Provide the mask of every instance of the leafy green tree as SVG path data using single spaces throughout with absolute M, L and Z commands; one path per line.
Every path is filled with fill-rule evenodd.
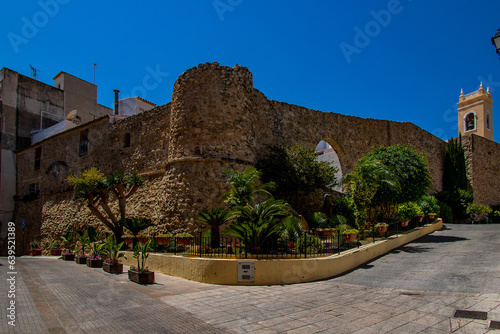
M 473 202 L 473 192 L 467 177 L 465 155 L 462 144 L 461 134 L 458 139 L 451 139 L 448 141 L 444 164 L 443 183 L 443 191 L 437 194 L 436 197 L 451 208 L 452 212 L 452 219 L 461 220 L 466 219 L 467 215 L 466 209 L 469 204 Z
M 394 187 L 387 183 L 383 183 L 377 191 L 372 202 L 372 206 L 381 205 L 385 203 L 394 204 L 398 204 L 411 201 L 416 201 L 427 193 L 432 184 L 431 177 L 426 165 L 426 159 L 423 154 L 408 146 L 394 145 L 387 147 L 381 146 L 373 150 L 368 156 L 375 158 L 381 162 L 396 175 L 400 187 Z
M 391 168 L 390 168 L 371 154 L 370 153 L 357 161 L 356 166 L 352 172 L 345 175 L 343 182 L 348 185 L 348 190 L 352 197 L 356 208 L 356 218 L 358 226 L 363 229 L 368 218 L 367 209 L 370 205 L 372 200 L 380 187 L 385 185 L 389 189 L 394 188 L 398 189 L 399 185 Z
M 279 197 L 287 198 L 295 204 L 299 199 L 300 195 L 307 195 L 318 189 L 329 191 L 340 182 L 336 179 L 335 173 L 339 170 L 327 162 L 318 161 L 315 152 L 304 145 L 295 145 L 291 147 L 277 146 L 271 147 L 271 153 L 266 157 L 262 159 L 258 162 L 257 167 L 263 171 L 262 178 L 265 182 L 273 181 L 277 184 L 276 193 Z
M 246 241 L 246 246 L 254 251 L 258 251 L 270 238 L 277 236 L 282 229 L 282 220 L 291 214 L 283 201 L 277 200 L 271 198 L 261 203 L 254 205 L 249 205 L 236 207 L 233 216 L 235 220 L 233 224 L 228 227 L 224 232 L 228 235 L 233 236 Z
M 96 168 L 94 167 L 84 171 L 81 176 L 72 175 L 67 178 L 67 182 L 73 185 L 77 196 L 87 200 L 87 206 L 94 215 L 107 227 L 114 233 L 118 241 L 123 233 L 123 227 L 118 224 L 118 218 L 113 212 L 110 207 L 110 194 L 114 194 L 118 202 L 120 219 L 126 219 L 126 200 L 130 198 L 144 182 L 142 178 L 136 174 L 125 175 L 121 172 L 112 173 L 106 176 Z M 107 217 L 99 210 L 99 206 L 104 211 Z
M 247 166 L 244 171 L 234 170 L 236 171 L 226 170 L 224 173 L 227 179 L 228 185 L 230 186 L 230 190 L 222 195 L 222 198 L 226 204 L 230 207 L 240 206 L 249 204 L 250 205 L 254 205 L 254 196 L 261 196 L 265 198 L 271 197 L 271 193 L 268 191 L 274 188 L 274 184 L 270 182 L 262 184 L 260 180 L 262 173 L 252 166 Z
M 194 218 L 196 221 L 201 222 L 211 227 L 211 247 L 216 248 L 220 247 L 220 231 L 219 227 L 228 222 L 232 220 L 232 214 L 230 210 L 226 208 L 219 207 L 217 208 L 209 209 L 201 212 Z
M 443 190 L 458 189 L 468 190 L 470 187 L 467 177 L 465 154 L 462 144 L 461 134 L 458 139 L 450 139 L 447 144 L 447 149 L 445 157 L 443 179 Z

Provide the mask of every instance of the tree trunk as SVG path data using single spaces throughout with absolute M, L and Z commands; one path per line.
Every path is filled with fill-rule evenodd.
M 96 207 L 91 204 L 88 204 L 87 206 L 96 217 L 102 222 L 112 231 L 114 231 L 115 225 L 108 221 Z
M 220 246 L 220 233 L 219 226 L 217 225 L 211 225 L 211 248 L 219 248 Z

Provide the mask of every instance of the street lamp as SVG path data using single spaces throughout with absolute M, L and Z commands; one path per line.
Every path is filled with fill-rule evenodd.
M 491 38 L 493 46 L 494 44 L 496 49 L 496 50 L 499 55 L 500 53 L 500 29 L 499 29 L 495 36 Z

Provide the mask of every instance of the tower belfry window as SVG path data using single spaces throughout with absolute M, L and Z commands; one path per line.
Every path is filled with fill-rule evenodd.
M 465 117 L 465 130 L 468 131 L 475 130 L 476 128 L 476 123 L 475 114 L 471 112 L 472 113 L 468 113 Z
M 488 113 L 486 116 L 486 125 L 487 129 L 491 130 L 490 120 L 490 116 Z

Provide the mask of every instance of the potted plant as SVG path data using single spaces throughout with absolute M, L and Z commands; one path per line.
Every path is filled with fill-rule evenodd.
M 191 243 L 191 238 L 194 236 L 188 233 L 181 233 L 176 235 L 176 241 L 178 245 L 190 245 Z
M 128 272 L 129 280 L 141 284 L 147 284 L 154 283 L 154 272 L 149 270 L 146 266 L 146 261 L 149 255 L 151 240 L 150 240 L 143 244 L 141 243 L 136 244 L 133 257 L 137 259 L 137 266 L 131 266 Z
M 40 256 L 42 251 L 40 248 L 39 243 L 38 241 L 34 240 L 30 242 L 30 251 L 32 256 Z
M 144 234 L 139 234 L 135 237 L 137 237 L 139 243 L 145 244 L 149 239 L 148 235 Z
M 73 261 L 75 256 L 73 252 L 71 251 L 75 248 L 74 239 L 74 235 L 69 230 L 65 235 L 61 236 L 61 238 L 65 247 L 65 249 L 62 253 L 62 259 L 66 261 Z
M 134 235 L 132 235 L 126 234 L 128 235 L 123 235 L 122 238 L 126 244 L 130 244 L 133 243 Z
M 352 228 L 353 229 L 349 229 L 342 232 L 344 237 L 347 242 L 356 240 L 359 232 L 359 230 Z
M 417 204 L 413 202 L 407 202 L 399 205 L 398 208 L 397 212 L 398 218 L 401 223 L 401 226 L 405 227 L 408 226 L 410 220 L 421 212 L 421 210 Z
M 103 248 L 103 253 L 106 254 L 106 258 L 103 262 L 103 270 L 109 273 L 116 274 L 121 274 L 123 271 L 123 264 L 121 264 L 119 258 L 123 257 L 126 258 L 123 253 L 119 253 L 119 252 L 124 244 L 124 242 L 117 244 L 115 242 L 114 236 L 110 234 L 106 239 Z
M 379 234 L 382 234 L 387 232 L 388 224 L 387 224 L 383 222 L 379 223 L 378 222 L 375 226 L 378 230 Z
M 432 212 L 427 214 L 429 215 L 428 216 L 429 220 L 432 220 L 430 221 L 434 220 L 437 215 L 436 213 Z
M 160 234 L 154 237 L 156 238 L 158 244 L 163 245 L 164 245 L 168 244 L 169 240 L 169 238 L 172 236 L 169 234 Z
M 51 255 L 58 256 L 60 256 L 62 252 L 62 250 L 58 241 L 56 241 L 52 244 L 51 251 Z
M 86 263 L 88 267 L 95 268 L 102 268 L 103 264 L 102 251 L 103 253 L 102 248 L 104 247 L 104 243 L 102 242 L 95 241 L 90 244 L 91 251 L 91 255 L 86 259 Z

